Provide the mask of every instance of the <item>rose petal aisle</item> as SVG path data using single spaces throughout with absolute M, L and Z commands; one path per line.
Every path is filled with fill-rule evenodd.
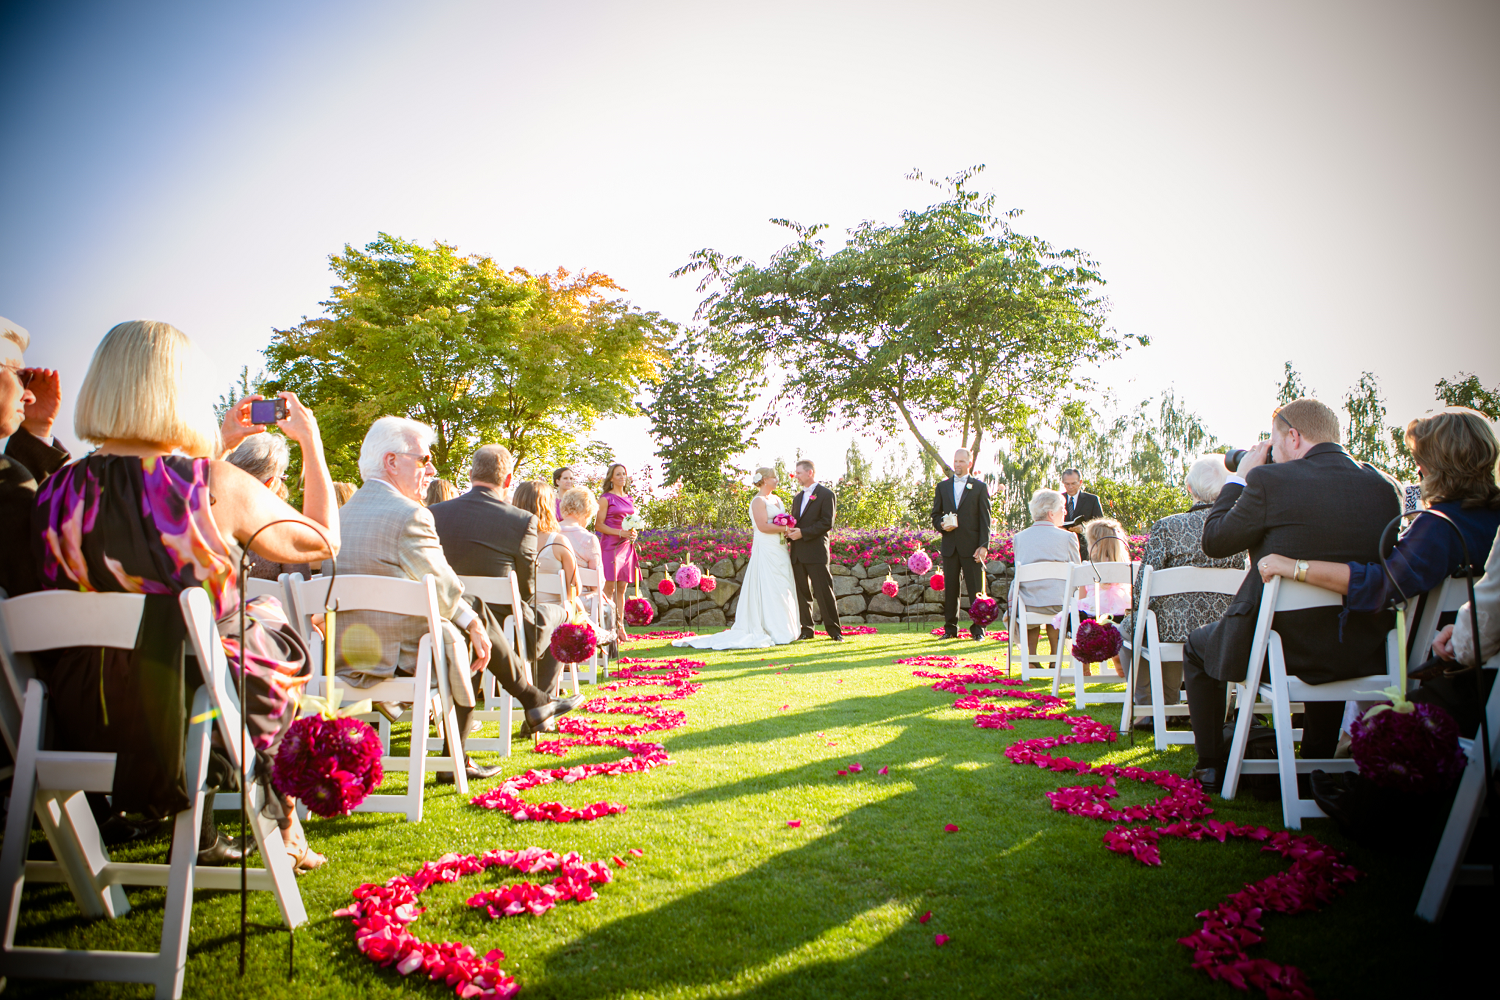
M 627 805 L 601 801 L 575 809 L 558 802 L 528 803 L 520 797 L 527 790 L 556 782 L 574 784 L 597 776 L 637 773 L 671 762 L 662 744 L 637 741 L 627 738 L 681 727 L 686 717 L 682 711 L 658 707 L 658 703 L 686 698 L 700 691 L 701 685 L 691 680 L 704 662 L 685 659 L 641 659 L 622 657 L 614 681 L 600 686 L 599 691 L 616 691 L 633 687 L 666 687 L 666 692 L 593 698 L 580 707 L 579 713 L 639 716 L 643 722 L 599 723 L 569 715 L 558 720 L 559 738 L 536 743 L 534 752 L 564 757 L 573 746 L 608 746 L 625 750 L 630 756 L 616 761 L 563 768 L 533 769 L 504 781 L 498 786 L 470 799 L 474 806 L 507 812 L 514 821 L 549 820 L 553 822 L 589 821 L 624 812 Z
M 1343 855 L 1307 835 L 1212 820 L 1198 822 L 1213 811 L 1199 783 L 1167 772 L 1125 766 L 1083 763 L 1049 751 L 1070 744 L 1115 742 L 1115 728 L 1086 716 L 1068 716 L 1066 701 L 1045 691 L 1021 691 L 1022 681 L 1005 677 L 989 664 L 966 664 L 951 656 L 919 656 L 895 660 L 899 664 L 949 668 L 972 667 L 967 673 L 939 673 L 918 668 L 913 675 L 936 680 L 932 689 L 960 696 L 953 707 L 975 713 L 975 727 L 1012 730 L 1017 719 L 1056 721 L 1069 726 L 1069 734 L 1018 741 L 1003 751 L 1008 760 L 1058 772 L 1103 776 L 1104 784 L 1066 786 L 1046 794 L 1055 811 L 1117 823 L 1102 838 L 1105 847 L 1151 867 L 1162 865 L 1158 844 L 1163 835 L 1196 841 L 1241 838 L 1263 843 L 1263 849 L 1291 861 L 1290 867 L 1227 897 L 1218 907 L 1196 914 L 1204 921 L 1201 930 L 1178 941 L 1193 952 L 1192 966 L 1238 989 L 1257 987 L 1273 1000 L 1310 1000 L 1315 995 L 1299 968 L 1249 956 L 1246 950 L 1262 941 L 1261 916 L 1268 911 L 1290 915 L 1313 912 L 1342 893 L 1343 886 L 1360 877 L 1360 872 L 1344 862 Z M 1154 784 L 1167 794 L 1147 804 L 1116 808 L 1109 802 L 1118 796 L 1118 779 Z M 1008 705 L 985 700 L 996 698 L 1026 700 L 1032 704 Z M 1157 827 L 1151 821 L 1171 821 Z

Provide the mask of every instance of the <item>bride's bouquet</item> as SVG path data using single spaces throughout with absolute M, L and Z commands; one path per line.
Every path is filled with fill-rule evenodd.
M 771 523 L 775 525 L 789 528 L 796 526 L 797 522 L 796 518 L 792 514 L 785 512 L 774 515 L 771 519 Z M 786 538 L 784 534 L 779 538 L 780 544 L 786 544 Z

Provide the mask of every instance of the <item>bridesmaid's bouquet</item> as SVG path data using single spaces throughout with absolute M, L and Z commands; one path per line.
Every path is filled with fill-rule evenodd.
M 633 513 L 622 520 L 621 527 L 624 530 L 642 530 L 646 527 L 644 519 L 639 513 Z

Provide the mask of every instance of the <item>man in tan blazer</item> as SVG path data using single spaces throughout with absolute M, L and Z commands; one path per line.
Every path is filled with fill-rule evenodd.
M 343 542 L 338 558 L 339 572 L 420 580 L 430 573 L 434 578 L 448 648 L 467 637 L 472 650 L 471 673 L 479 673 L 495 656 L 507 660 L 491 667 L 502 680 L 522 674 L 513 652 L 504 642 L 495 647 L 488 632 L 486 618 L 464 599 L 463 585 L 445 557 L 431 514 L 420 500 L 435 473 L 428 450 L 434 434 L 428 426 L 405 418 L 382 417 L 373 424 L 363 443 L 359 462 L 363 485 L 339 511 Z M 427 622 L 420 617 L 353 610 L 338 615 L 339 641 L 338 675 L 359 686 L 414 671 L 420 639 L 427 631 Z M 446 658 L 461 737 L 465 742 L 475 701 L 472 676 L 458 676 L 452 652 Z M 538 690 L 526 691 L 527 721 L 534 726 L 568 708 Z M 479 767 L 466 757 L 467 775 L 474 780 L 499 774 L 499 767 Z

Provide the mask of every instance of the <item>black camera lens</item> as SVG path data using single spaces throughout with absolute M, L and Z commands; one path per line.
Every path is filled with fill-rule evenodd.
M 1247 452 L 1247 449 L 1232 449 L 1224 455 L 1224 462 L 1227 470 L 1231 472 L 1236 472 L 1241 461 Z

